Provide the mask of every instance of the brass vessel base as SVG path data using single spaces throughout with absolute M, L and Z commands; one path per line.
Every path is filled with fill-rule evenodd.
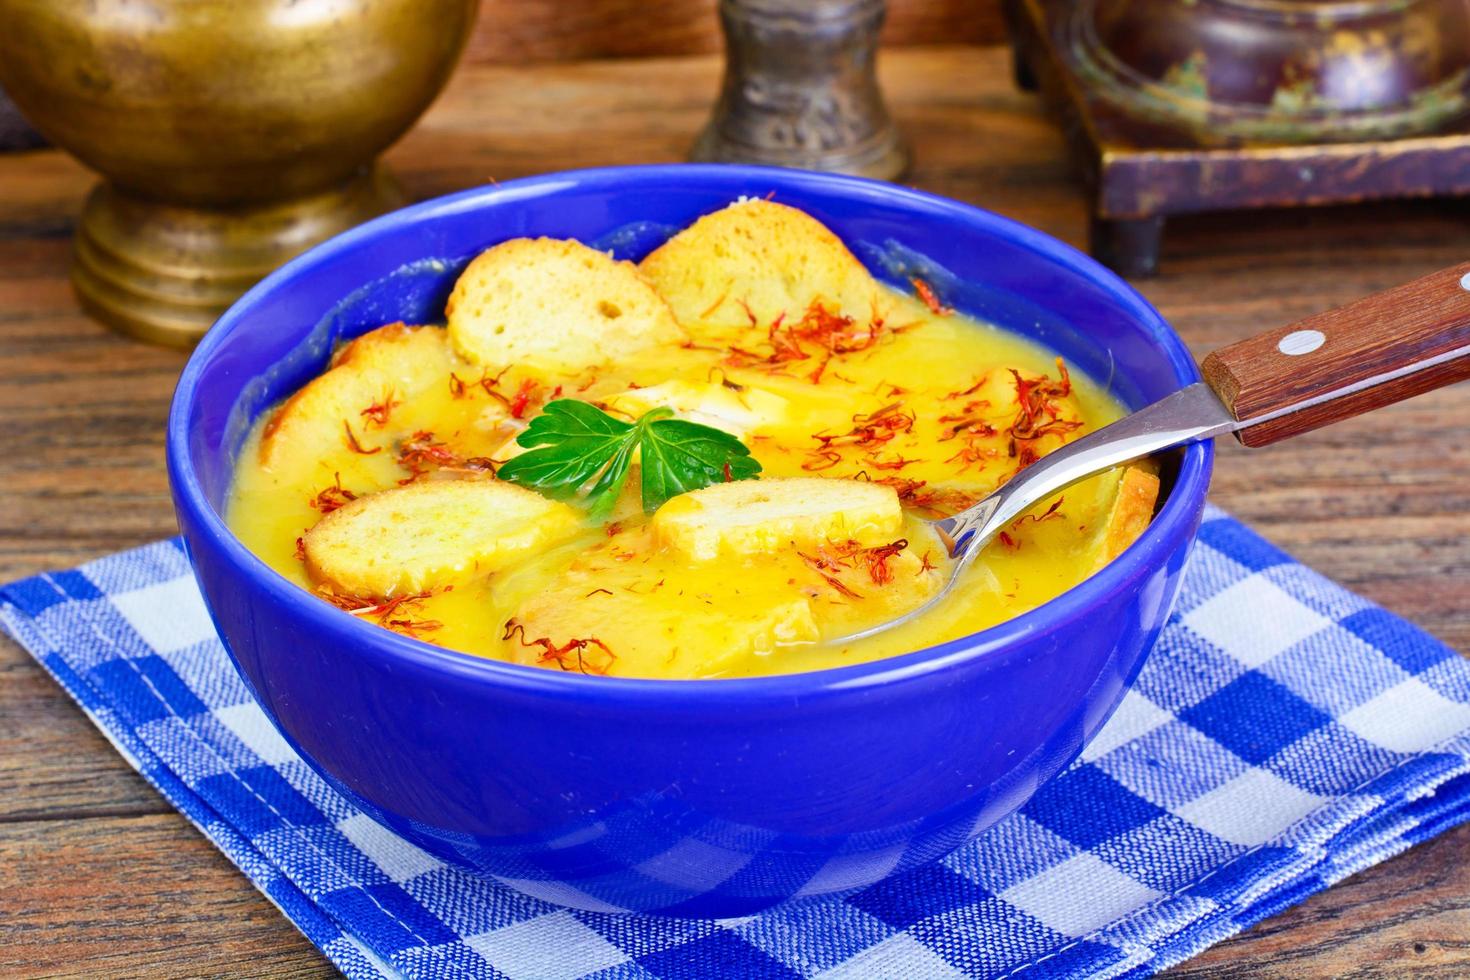
M 106 182 L 95 187 L 84 207 L 77 231 L 72 281 L 82 305 L 92 316 L 119 332 L 153 343 L 186 348 L 192 346 L 235 299 L 276 267 L 320 241 L 407 202 L 407 197 L 383 167 L 376 165 L 339 188 L 282 203 L 224 209 L 178 206 L 134 196 Z

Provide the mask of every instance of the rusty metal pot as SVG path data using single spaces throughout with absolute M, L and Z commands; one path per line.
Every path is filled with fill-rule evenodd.
M 1127 113 L 1183 128 L 1204 146 L 1225 142 L 1317 143 L 1390 138 L 1432 131 L 1470 110 L 1470 5 L 1461 0 L 1166 0 L 1079 0 L 1071 10 L 1069 46 L 1089 84 Z

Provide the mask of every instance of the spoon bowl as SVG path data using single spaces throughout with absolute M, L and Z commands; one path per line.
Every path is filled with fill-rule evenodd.
M 947 599 L 977 554 L 1011 522 L 1052 495 L 1101 472 L 1160 451 L 1234 432 L 1245 445 L 1264 445 L 1470 377 L 1470 262 L 1237 343 L 1209 356 L 1203 366 L 1206 380 L 1189 386 L 1051 452 L 963 512 L 930 523 L 952 558 L 947 581 L 933 597 L 904 615 L 830 641 L 839 644 L 873 636 L 920 617 Z M 1302 376 L 1319 381 L 1317 386 L 1301 383 Z

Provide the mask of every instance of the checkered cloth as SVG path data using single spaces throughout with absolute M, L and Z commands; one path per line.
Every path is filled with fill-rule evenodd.
M 739 920 L 688 921 L 564 910 L 443 864 L 357 812 L 299 761 L 249 696 L 211 627 L 177 540 L 160 543 L 0 589 L 0 621 L 65 687 L 128 760 L 210 838 L 349 977 L 673 978 L 723 976 L 859 978 L 1140 976 L 1156 971 L 1470 816 L 1470 666 L 1441 643 L 1289 559 L 1233 519 L 1210 510 L 1173 619 L 1116 715 L 1072 767 L 1048 784 L 1021 810 L 952 855 L 844 897 L 800 903 Z

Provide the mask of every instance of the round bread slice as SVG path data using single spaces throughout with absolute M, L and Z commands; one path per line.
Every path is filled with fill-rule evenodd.
M 643 259 L 640 269 L 687 329 L 699 326 L 723 328 L 753 325 L 764 331 L 779 318 L 798 320 L 816 302 L 831 312 L 866 322 L 879 311 L 882 288 L 842 241 L 818 220 L 795 208 L 765 200 L 745 200 L 702 217 Z
M 631 264 L 570 240 L 520 238 L 499 244 L 473 259 L 457 281 L 446 307 L 449 337 L 462 358 L 493 369 L 526 364 L 550 372 L 572 372 L 618 359 L 656 344 L 683 343 L 685 337 L 668 306 Z
M 341 349 L 334 358 L 331 368 L 302 387 L 278 408 L 264 427 L 260 447 L 260 462 L 265 469 L 286 473 L 308 471 L 322 459 L 343 448 L 346 425 L 365 442 L 372 442 L 360 416 L 373 404 L 392 400 L 405 401 L 434 385 L 444 384 L 453 362 L 444 330 L 436 327 L 414 327 L 399 323 L 372 330 Z
M 661 506 L 650 521 L 657 541 L 697 561 L 709 561 L 724 555 L 758 554 L 793 545 L 799 547 L 852 540 L 867 548 L 887 544 L 903 533 L 903 512 L 894 488 L 868 481 L 801 477 L 738 481 L 718 484 L 677 496 Z
M 414 483 L 361 497 L 324 516 L 303 538 L 306 571 L 312 580 L 343 594 L 378 598 L 413 593 L 472 580 L 576 535 L 582 517 L 571 507 L 512 484 L 476 479 Z

